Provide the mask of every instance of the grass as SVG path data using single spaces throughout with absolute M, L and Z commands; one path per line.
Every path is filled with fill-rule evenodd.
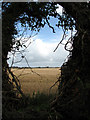
M 27 119 L 32 120 L 48 120 L 50 105 L 50 103 L 55 96 L 51 94 L 50 95 L 42 94 L 44 93 L 40 94 L 39 91 L 37 94 L 33 94 L 33 95 L 32 97 L 28 95 L 27 97 L 28 99 L 28 104 L 25 106 L 18 108 L 17 110 L 13 109 L 12 111 L 8 111 L 6 112 L 7 118 L 7 119 L 11 119 L 12 118 L 13 120 L 15 119 L 19 120 L 17 119 L 22 119 L 22 120 L 26 119 L 29 120 Z
M 49 90 L 50 88 L 58 79 L 60 75 L 60 71 L 59 69 L 61 68 L 33 68 L 32 70 L 29 68 L 24 68 L 26 69 L 22 68 L 23 69 L 16 68 L 12 68 L 12 70 L 16 76 L 18 76 L 19 79 L 21 84 L 22 89 L 25 94 L 30 94 L 31 97 L 33 94 L 33 90 L 35 93 L 35 94 L 39 91 L 40 93 L 49 94 L 49 91 L 50 93 L 51 94 L 55 94 L 57 92 L 58 86 L 58 82 L 51 90 L 50 92 Z

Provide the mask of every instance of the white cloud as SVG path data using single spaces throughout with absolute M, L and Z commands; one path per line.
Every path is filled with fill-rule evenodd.
M 58 67 L 56 66 L 60 67 L 64 61 L 68 54 L 68 52 L 64 50 L 64 48 L 61 44 L 59 47 L 56 51 L 57 52 L 53 52 L 56 47 L 58 44 L 58 42 L 50 43 L 46 42 L 42 42 L 44 41 L 40 39 L 36 39 L 35 41 L 31 43 L 27 50 L 26 49 L 25 53 L 23 53 L 25 56 L 28 62 L 31 67 L 38 67 L 42 66 L 43 67 L 45 66 L 56 67 L 54 66 Z M 24 58 L 23 58 L 22 62 L 12 65 L 14 66 L 25 67 L 25 66 L 28 67 L 26 62 Z M 21 59 L 21 55 L 20 54 L 16 54 L 15 61 L 19 61 Z M 9 65 L 11 63 L 12 59 L 8 61 Z M 9 56 L 11 56 L 10 54 L 9 52 Z
M 57 12 L 61 15 L 62 15 L 63 9 L 63 7 L 58 4 L 57 3 L 58 9 L 57 7 Z
M 38 53 L 42 56 L 47 57 L 49 55 L 50 51 L 50 49 L 48 49 L 48 44 L 44 43 L 42 40 L 38 39 L 35 41 L 35 43 Z

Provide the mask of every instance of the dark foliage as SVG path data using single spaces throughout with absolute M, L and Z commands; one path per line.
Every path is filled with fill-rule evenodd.
M 61 25 L 64 32 L 69 29 L 73 30 L 73 26 L 77 30 L 77 34 L 71 39 L 73 48 L 74 49 L 70 51 L 71 56 L 69 58 L 68 62 L 63 64 L 61 68 L 61 73 L 59 89 L 59 94 L 57 98 L 52 102 L 49 120 L 67 120 L 65 119 L 74 120 L 79 120 L 83 119 L 88 120 L 90 119 L 89 110 L 90 102 L 89 104 L 90 99 L 89 96 L 90 88 L 90 84 L 89 79 L 90 79 L 89 75 L 90 55 L 90 35 L 89 37 L 90 32 L 89 27 L 90 29 L 89 21 L 90 23 L 90 7 L 89 3 L 58 3 L 59 4 L 63 6 L 65 10 L 62 17 L 56 11 L 56 5 L 57 3 L 30 3 L 28 2 L 24 3 L 20 3 L 16 2 L 18 3 L 3 3 L 2 7 L 3 11 L 2 16 L 2 22 L 3 20 L 2 29 L 3 47 L 2 54 L 3 64 L 2 68 L 3 78 L 3 111 L 6 112 L 6 108 L 8 109 L 7 110 L 15 108 L 13 103 L 17 104 L 15 103 L 16 99 L 18 99 L 17 92 L 13 91 L 14 85 L 13 83 L 15 83 L 17 87 L 17 89 L 22 96 L 23 97 L 25 97 L 22 92 L 20 88 L 20 85 L 18 81 L 15 76 L 11 73 L 7 63 L 7 55 L 9 51 L 11 51 L 12 48 L 15 43 L 15 35 L 17 35 L 17 31 L 15 27 L 15 23 L 16 25 L 19 20 L 22 24 L 22 26 L 26 27 L 26 23 L 28 24 L 28 28 L 33 31 L 34 30 L 40 31 L 40 28 L 45 26 L 43 25 L 47 24 L 51 28 L 53 32 L 55 32 L 54 28 L 50 24 L 49 22 L 50 16 L 56 17 L 58 18 L 58 22 L 57 26 L 60 27 Z M 9 76 L 10 72 L 13 79 L 10 80 Z M 21 44 L 17 44 L 17 48 L 18 50 L 18 46 Z M 7 100 L 9 104 L 7 107 Z M 22 101 L 26 104 L 28 102 Z M 14 102 L 11 101 L 12 97 Z
M 90 16 L 88 16 L 90 13 L 89 4 L 83 3 L 67 3 L 67 5 L 63 3 L 62 4 L 63 6 L 67 12 L 69 14 L 75 19 L 76 23 L 76 27 L 77 33 L 75 37 L 74 35 L 73 42 L 73 50 L 71 51 L 71 55 L 69 58 L 68 62 L 63 64 L 61 68 L 61 75 L 59 89 L 59 95 L 57 99 L 55 101 L 52 106 L 55 108 L 52 110 L 56 112 L 56 116 L 58 120 L 67 120 L 65 119 L 74 120 L 82 120 L 80 119 L 88 120 L 90 119 L 89 110 L 90 102 L 89 102 L 90 80 L 89 68 L 90 64 L 90 46 L 89 48 L 90 43 L 90 39 L 89 35 L 90 31 L 89 24 L 90 20 Z M 59 114 L 60 112 L 61 116 Z M 70 8 L 72 9 L 69 9 Z

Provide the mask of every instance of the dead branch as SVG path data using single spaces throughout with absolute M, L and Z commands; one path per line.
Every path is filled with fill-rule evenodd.
M 59 46 L 66 37 L 65 30 L 62 38 L 62 39 L 58 44 L 54 51 L 52 52 L 55 52 Z
M 24 96 L 24 95 L 21 89 L 20 82 L 19 81 L 17 77 L 12 73 L 9 67 L 7 68 L 13 79 L 12 79 L 15 84 L 17 89 L 22 96 L 23 98 Z M 18 82 L 16 81 L 18 80 Z M 17 83 L 19 82 L 19 84 Z

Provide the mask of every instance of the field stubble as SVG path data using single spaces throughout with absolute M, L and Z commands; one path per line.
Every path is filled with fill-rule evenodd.
M 54 84 L 58 79 L 60 75 L 60 68 L 31 68 L 33 69 L 27 68 L 21 68 L 23 69 L 17 68 L 12 68 L 13 73 L 19 78 L 21 85 L 21 87 L 24 93 L 31 96 L 34 94 L 37 94 L 39 91 L 39 93 L 50 94 L 56 94 L 58 89 L 58 84 L 60 83 L 57 83 L 50 91 L 50 87 L 54 85 Z

